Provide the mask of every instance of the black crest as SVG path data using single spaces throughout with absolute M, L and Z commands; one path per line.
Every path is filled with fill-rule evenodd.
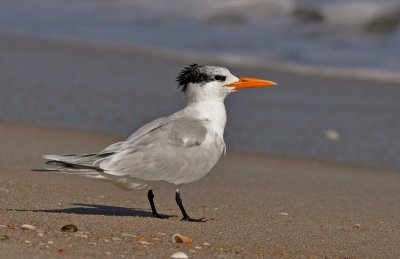
M 211 76 L 206 73 L 206 67 L 202 65 L 195 64 L 191 64 L 180 71 L 178 77 L 177 75 L 176 82 L 178 83 L 178 87 L 181 87 L 183 93 L 186 89 L 188 84 L 191 83 L 204 83 L 212 81 L 213 79 Z

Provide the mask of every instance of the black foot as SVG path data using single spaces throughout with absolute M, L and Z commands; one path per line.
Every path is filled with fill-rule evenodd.
M 183 221 L 194 222 L 206 222 L 207 220 L 203 219 L 205 218 L 195 219 L 191 218 L 187 213 L 183 206 L 182 200 L 180 196 L 179 190 L 177 190 L 176 193 L 176 202 L 180 209 L 182 213 L 183 217 L 181 220 Z
M 149 201 L 152 211 L 153 216 L 157 218 L 164 219 L 170 218 L 172 216 L 157 213 L 154 202 L 154 195 L 151 189 L 148 192 L 148 197 Z
M 162 218 L 162 216 L 155 212 L 155 214 L 153 211 L 153 216 L 157 218 Z
M 207 220 L 205 218 L 195 219 L 188 217 L 184 217 L 180 220 L 184 221 L 193 222 L 207 222 Z

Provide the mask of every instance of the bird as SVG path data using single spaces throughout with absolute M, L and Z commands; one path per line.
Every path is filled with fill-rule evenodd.
M 186 101 L 186 106 L 171 115 L 159 118 L 139 128 L 125 140 L 109 145 L 98 153 L 58 155 L 42 155 L 47 164 L 52 166 L 48 170 L 77 175 L 109 182 L 128 190 L 139 190 L 147 187 L 147 197 L 154 217 L 161 218 L 166 217 L 156 211 L 153 189 L 160 183 L 168 183 L 176 187 L 175 200 L 182 214 L 182 221 L 205 221 L 205 218 L 196 219 L 189 216 L 184 207 L 180 193 L 180 189 L 183 185 L 195 182 L 207 175 L 219 160 L 226 152 L 226 146 L 223 138 L 227 117 L 224 101 L 229 94 L 245 88 L 257 88 L 278 85 L 274 82 L 256 78 L 236 77 L 226 68 L 222 67 L 191 64 L 181 70 L 175 80 Z

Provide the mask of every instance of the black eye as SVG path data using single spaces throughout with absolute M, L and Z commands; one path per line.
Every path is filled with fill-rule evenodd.
M 214 77 L 215 80 L 220 81 L 225 81 L 226 77 L 227 76 L 217 75 Z

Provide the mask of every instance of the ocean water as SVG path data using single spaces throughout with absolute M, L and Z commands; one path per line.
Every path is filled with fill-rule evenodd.
M 233 0 L 212 1 L 208 0 L 150 0 L 144 1 L 122 0 L 0 0 L 0 33 L 8 33 L 128 46 L 143 47 L 155 50 L 175 53 L 180 55 L 193 54 L 223 57 L 227 60 L 237 60 L 281 67 L 288 70 L 303 71 L 310 73 L 327 73 L 332 75 L 359 76 L 400 82 L 400 2 L 396 0 Z

